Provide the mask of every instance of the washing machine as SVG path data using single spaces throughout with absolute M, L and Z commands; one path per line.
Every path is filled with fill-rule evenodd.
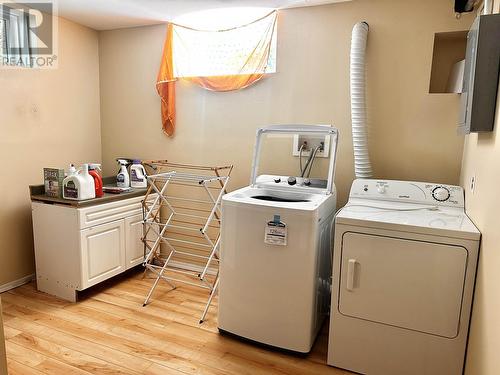
M 430 183 L 363 179 L 356 179 L 352 185 L 348 204 L 336 214 L 335 225 L 333 280 L 328 355 L 328 364 L 363 374 L 378 375 L 460 375 L 463 371 L 477 264 L 480 233 L 464 212 L 464 193 L 461 187 Z
M 310 351 L 321 324 L 329 312 L 331 275 L 331 232 L 336 205 L 336 192 L 333 184 L 337 130 L 329 126 L 294 126 L 288 125 L 263 128 L 258 130 L 250 185 L 225 195 L 222 201 L 222 209 L 218 327 L 222 333 L 228 333 L 266 345 L 296 352 L 306 353 Z M 307 179 L 302 176 L 259 174 L 258 168 L 261 151 L 261 137 L 267 135 L 306 134 L 317 136 L 332 137 L 327 179 Z

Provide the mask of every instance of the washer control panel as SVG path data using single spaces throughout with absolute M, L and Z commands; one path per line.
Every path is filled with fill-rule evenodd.
M 261 175 L 257 177 L 257 184 L 263 185 L 271 187 L 298 188 L 310 188 L 325 189 L 327 185 L 327 181 L 326 180 L 310 178 L 306 178 L 295 176 L 287 176 L 265 175 Z
M 383 200 L 407 202 L 424 204 L 439 205 L 454 207 L 464 207 L 464 190 L 459 186 L 447 185 L 432 183 L 389 180 L 363 179 L 356 179 L 353 183 L 350 193 L 350 197 L 378 200 Z

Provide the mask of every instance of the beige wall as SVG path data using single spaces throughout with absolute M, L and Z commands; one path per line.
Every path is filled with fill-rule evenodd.
M 116 170 L 114 159 L 118 156 L 145 158 L 164 158 L 179 162 L 217 164 L 234 163 L 236 167 L 231 188 L 247 185 L 256 128 L 267 124 L 286 123 L 331 123 L 340 129 L 340 147 L 338 159 L 336 183 L 340 193 L 340 203 L 344 202 L 353 177 L 353 164 L 350 128 L 349 87 L 349 51 L 351 30 L 354 23 L 365 19 L 370 25 L 368 56 L 368 106 L 371 131 L 371 151 L 376 176 L 384 178 L 427 180 L 445 183 L 458 183 L 463 139 L 456 135 L 458 95 L 428 94 L 434 32 L 466 30 L 472 22 L 472 16 L 466 15 L 459 20 L 454 19 L 452 0 L 427 0 L 418 2 L 386 0 L 358 0 L 350 2 L 315 7 L 284 10 L 280 12 L 278 28 L 278 72 L 240 92 L 213 93 L 184 82 L 177 84 L 177 131 L 173 138 L 164 137 L 160 128 L 159 103 L 154 87 L 165 31 L 163 25 L 101 32 L 100 37 L 101 110 L 103 159 L 106 174 L 114 174 Z
M 450 77 L 450 73 L 453 69 L 453 65 L 459 61 L 465 58 L 466 47 L 467 39 L 466 40 L 467 31 L 465 31 L 440 33 L 436 35 L 434 42 L 433 55 L 433 60 L 430 83 L 429 92 L 434 93 L 443 93 L 447 92 L 448 84 Z
M 5 340 L 3 326 L 2 312 L 2 308 L 1 299 L 0 300 L 0 374 L 7 374 L 6 352 L 5 347 Z
M 471 326 L 466 365 L 466 375 L 497 375 L 500 370 L 500 254 L 500 200 L 499 196 L 500 172 L 500 85 L 497 100 L 495 127 L 493 132 L 481 134 L 471 134 L 467 136 L 464 148 L 461 183 L 465 187 L 466 195 L 466 211 L 482 233 L 482 238 Z M 474 175 L 476 180 L 474 192 L 470 190 L 470 180 Z M 495 5 L 495 13 L 500 12 L 500 1 L 496 0 Z
M 101 161 L 99 99 L 98 40 L 97 32 L 71 22 L 61 19 L 59 25 L 59 68 L 55 70 L 0 70 L 0 123 L 1 127 L 0 144 L 0 157 L 4 166 L 0 171 L 0 194 L 2 205 L 0 212 L 0 286 L 34 273 L 34 263 L 30 205 L 28 185 L 43 183 L 43 167 L 66 167 L 70 162 L 79 163 L 86 161 Z

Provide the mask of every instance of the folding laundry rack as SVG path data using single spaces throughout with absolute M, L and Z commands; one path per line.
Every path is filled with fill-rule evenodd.
M 208 289 L 210 293 L 199 323 L 203 323 L 217 289 L 219 281 L 218 252 L 220 240 L 220 229 L 221 215 L 220 206 L 222 197 L 225 192 L 233 166 L 213 167 L 171 163 L 165 160 L 156 160 L 143 163 L 155 172 L 147 177 L 149 188 L 143 201 L 143 241 L 145 250 L 144 267 L 155 274 L 155 280 L 145 299 L 143 306 L 147 305 L 160 280 L 165 280 L 174 290 L 177 282 Z M 166 254 L 162 254 L 162 248 Z

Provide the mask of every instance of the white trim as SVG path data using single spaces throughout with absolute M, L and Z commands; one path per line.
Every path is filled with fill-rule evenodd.
M 21 278 L 7 283 L 2 285 L 0 285 L 0 293 L 2 293 L 28 283 L 35 279 L 35 274 L 31 274 Z

